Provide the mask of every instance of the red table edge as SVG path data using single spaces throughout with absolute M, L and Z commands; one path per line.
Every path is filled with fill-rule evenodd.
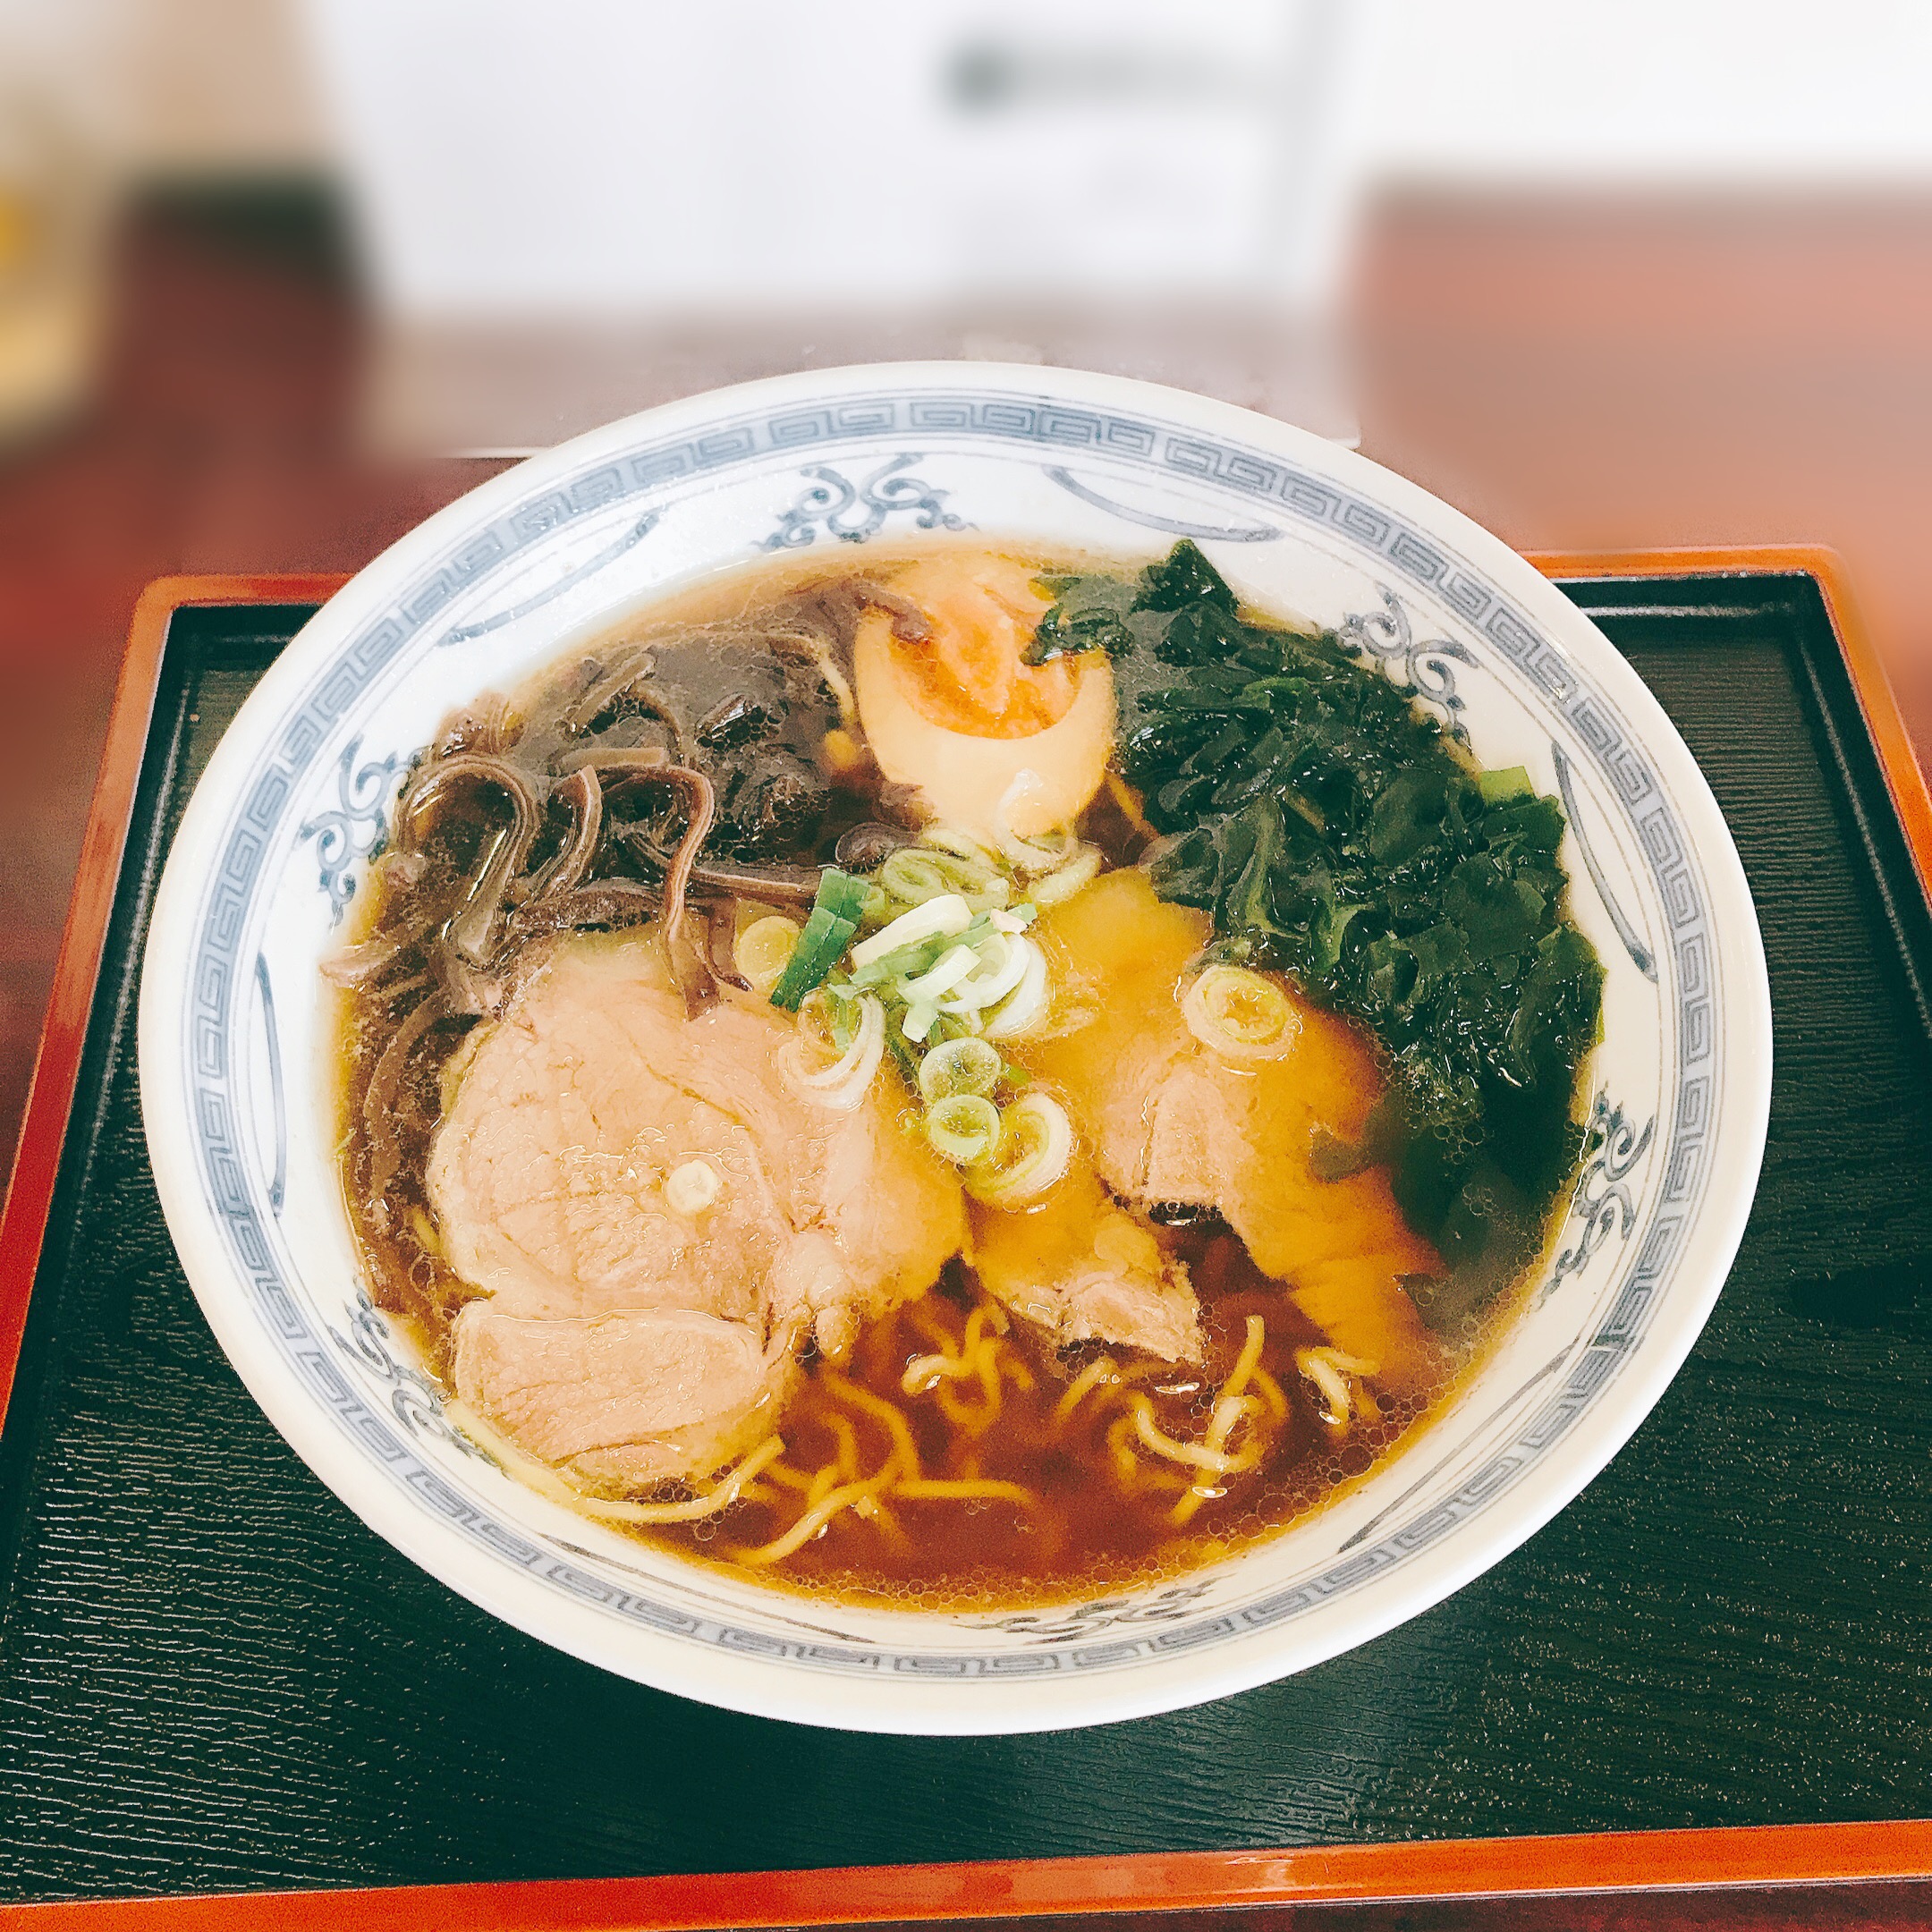
M 1932 1820 L 1892 1820 L 1340 1846 L 625 1879 L 535 1881 L 0 1906 L 0 1921 L 29 1928 L 212 1932 L 258 1926 L 478 1932 L 634 1932 L 1204 1909 L 1264 1905 L 1932 1878 Z M 148 586 L 134 612 L 33 1077 L 13 1177 L 0 1219 L 0 1424 L 4 1419 L 46 1227 L 170 623 L 176 610 L 198 605 L 323 602 L 347 580 L 340 575 L 170 576 Z M 1932 802 L 1888 681 L 1851 596 L 1841 558 L 1824 546 L 1768 546 L 1531 555 L 1530 561 L 1552 579 L 1802 573 L 1818 581 L 1923 886 L 1932 878 Z

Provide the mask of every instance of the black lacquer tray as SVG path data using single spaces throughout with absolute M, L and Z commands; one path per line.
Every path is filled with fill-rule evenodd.
M 814 1894 L 805 1880 L 653 1891 L 613 1923 L 725 1922 L 1392 1895 L 1579 1884 L 1590 1859 L 1696 1881 L 1707 1827 L 1884 1824 L 1932 1812 L 1932 938 L 1919 868 L 1932 818 L 1881 682 L 1843 633 L 1828 560 L 1809 553 L 1555 567 L 1662 699 L 1703 766 L 1735 834 L 1760 911 L 1776 1019 L 1776 1077 L 1760 1195 L 1733 1274 L 1692 1358 L 1637 1436 L 1585 1495 L 1515 1555 L 1430 1613 L 1295 1680 L 1177 1715 L 1062 1736 L 928 1741 L 817 1733 L 725 1714 L 614 1679 L 531 1641 L 447 1591 L 367 1531 L 299 1462 L 246 1395 L 200 1318 L 163 1227 L 141 1136 L 132 1026 L 140 950 L 162 857 L 194 779 L 235 708 L 327 585 L 320 580 L 157 587 L 137 631 L 0 1258 L 0 1368 L 24 1311 L 17 1373 L 0 1440 L 0 1901 L 460 1884 L 422 1924 L 600 1923 L 603 1917 L 464 1917 L 478 1900 L 601 1896 L 597 1887 L 496 1891 L 507 1883 L 992 1860 L 1039 1881 L 870 1873 Z M 1932 1832 L 1736 1835 L 1733 1877 L 1932 1873 Z M 1341 1847 L 1319 1868 L 1358 1875 L 1322 1889 L 1309 1863 L 1217 1855 L 1296 1846 Z M 1599 1834 L 1693 1829 L 1632 1861 Z M 1440 1848 L 1436 1841 L 1589 1835 L 1570 1847 Z M 1089 1853 L 1110 1867 L 1016 1867 Z

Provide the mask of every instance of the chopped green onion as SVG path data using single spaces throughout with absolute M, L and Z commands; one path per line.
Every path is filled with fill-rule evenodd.
M 970 1167 L 964 1181 L 969 1192 L 982 1204 L 998 1208 L 1016 1208 L 1045 1192 L 1063 1177 L 1071 1163 L 1073 1141 L 1072 1126 L 1063 1108 L 1046 1093 L 1033 1091 L 1014 1101 L 1002 1114 L 999 1138 L 987 1155 Z
M 1012 886 L 1004 874 L 993 867 L 948 852 L 916 848 L 901 848 L 883 863 L 877 875 L 880 885 L 899 899 L 916 905 L 945 893 L 962 896 L 976 909 L 1004 905 L 1012 896 Z
M 1190 1030 L 1201 1043 L 1220 1056 L 1236 1059 L 1276 1058 L 1293 1049 L 1301 1031 L 1301 1021 L 1279 984 L 1247 969 L 1217 962 L 1206 968 L 1196 979 L 1182 1000 L 1182 1013 Z
M 1002 1122 L 998 1109 L 982 1095 L 967 1093 L 949 1096 L 932 1106 L 926 1115 L 926 1136 L 935 1149 L 947 1158 L 963 1165 L 980 1161 L 992 1152 L 1001 1138 Z
M 809 1036 L 815 1036 L 836 1058 L 847 1050 L 861 1021 L 862 998 L 827 983 L 811 991 L 802 997 L 798 1012 L 801 1030 Z
M 768 915 L 753 921 L 738 936 L 733 953 L 735 966 L 754 991 L 769 994 L 782 975 L 800 940 L 801 928 L 795 921 L 781 915 Z
M 776 915 L 755 921 L 740 938 L 740 969 L 777 1004 L 800 1013 L 801 1026 L 836 1063 L 850 1055 L 866 1030 L 862 1013 L 883 1007 L 885 1044 L 905 1079 L 931 1105 L 963 1097 L 987 1100 L 1010 1074 L 1014 1087 L 1025 1080 L 988 1042 L 1030 1030 L 1047 1007 L 1046 964 L 1038 946 L 1023 936 L 1039 910 L 1031 899 L 1014 905 L 1013 862 L 963 831 L 936 827 L 916 846 L 894 852 L 869 881 L 827 868 L 804 928 Z M 1030 857 L 1058 861 L 1038 895 L 1044 901 L 1077 889 L 1097 865 L 1098 854 L 1063 832 L 1028 849 Z M 801 1081 L 816 1089 L 817 1080 L 800 1068 Z M 854 944 L 858 930 L 876 928 Z
M 936 998 L 953 988 L 979 969 L 981 963 L 979 953 L 970 945 L 955 945 L 928 970 L 917 978 L 902 980 L 898 988 L 909 1004 Z
M 953 936 L 941 933 L 896 948 L 852 969 L 852 983 L 863 987 L 881 986 L 898 978 L 912 976 L 930 969 L 953 943 Z
M 1021 937 L 1010 942 L 1024 957 L 1023 973 L 1017 986 L 984 1024 L 987 1038 L 997 1039 L 1018 1038 L 1032 1029 L 1046 1010 L 1049 999 L 1046 959 L 1038 944 Z
M 798 1036 L 780 1050 L 779 1065 L 794 1087 L 811 1103 L 835 1111 L 852 1111 L 864 1101 L 883 1055 L 887 1029 L 883 1007 L 877 998 L 867 996 L 859 1003 L 857 1025 L 843 1055 L 830 1065 L 809 1066 L 812 1047 L 802 1023 Z
M 931 1105 L 957 1095 L 991 1095 L 1004 1071 L 999 1052 L 984 1040 L 970 1036 L 945 1042 L 930 1050 L 919 1063 L 917 1084 L 923 1097 Z
M 815 900 L 815 906 L 823 906 L 836 917 L 856 923 L 862 918 L 870 893 L 870 883 L 864 878 L 847 874 L 836 868 L 827 868 L 822 874 Z
M 877 877 L 882 888 L 914 906 L 953 890 L 953 886 L 936 856 L 911 848 L 903 848 L 890 854 L 879 868 Z
M 1101 854 L 1097 847 L 1083 844 L 1076 848 L 1072 856 L 1054 870 L 1032 880 L 1029 888 L 1033 902 L 1038 906 L 1050 906 L 1070 898 L 1081 890 L 1097 877 L 1100 868 Z
M 940 932 L 894 949 L 855 967 L 852 976 L 853 984 L 861 987 L 879 986 L 901 978 L 911 978 L 930 970 L 956 945 L 977 951 L 996 931 L 987 917 L 980 914 L 958 933 Z
M 1489 804 L 1502 803 L 1534 794 L 1534 788 L 1525 767 L 1519 767 L 1481 771 L 1477 774 L 1478 789 L 1484 802 Z
M 865 903 L 866 883 L 831 867 L 822 874 L 811 913 L 769 996 L 772 1004 L 786 1011 L 796 1011 L 803 996 L 824 981 L 849 946 Z
M 885 928 L 853 948 L 852 961 L 855 970 L 868 967 L 902 946 L 940 935 L 956 935 L 970 924 L 975 913 L 962 897 L 948 894 L 931 898 L 891 920 Z
M 853 923 L 838 919 L 820 907 L 813 908 L 797 944 L 769 995 L 772 1004 L 793 1012 L 803 995 L 822 981 L 840 958 L 856 928 Z
M 1037 949 L 1020 938 L 993 934 L 977 949 L 974 970 L 956 983 L 942 1010 L 956 1016 L 975 1014 L 1003 1001 L 1021 982 L 1028 969 L 1031 955 Z
M 945 851 L 980 865 L 990 872 L 998 869 L 997 856 L 989 846 L 971 834 L 958 827 L 930 826 L 920 835 L 920 843 L 927 847 Z

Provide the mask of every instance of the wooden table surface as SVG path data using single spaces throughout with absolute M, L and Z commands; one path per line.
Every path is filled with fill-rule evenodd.
M 1841 548 L 1922 753 L 1932 741 L 1932 203 L 1770 207 L 1414 201 L 1377 210 L 1364 246 L 1356 347 L 1365 450 L 1466 509 L 1519 547 L 1563 550 L 1720 542 L 1818 541 Z M 431 511 L 502 466 L 476 461 L 379 468 L 356 457 L 350 436 L 360 310 L 332 226 L 302 203 L 153 202 L 131 219 L 121 251 L 116 334 L 97 405 L 85 420 L 0 458 L 0 1165 L 11 1157 L 120 652 L 140 586 L 164 572 L 354 570 Z

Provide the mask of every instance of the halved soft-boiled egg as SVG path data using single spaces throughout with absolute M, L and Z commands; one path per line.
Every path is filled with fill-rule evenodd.
M 1036 627 L 1050 604 L 1029 564 L 983 556 L 925 558 L 893 578 L 892 589 L 915 604 L 928 622 L 929 636 L 915 642 L 899 637 L 886 611 L 873 608 L 861 615 L 854 639 L 855 693 L 860 722 L 874 757 L 887 780 L 917 787 L 940 821 L 983 838 L 1037 836 L 1074 819 L 1102 784 L 1114 732 L 1115 701 L 1111 667 L 1102 651 L 1060 657 L 1036 666 L 1025 662 Z

